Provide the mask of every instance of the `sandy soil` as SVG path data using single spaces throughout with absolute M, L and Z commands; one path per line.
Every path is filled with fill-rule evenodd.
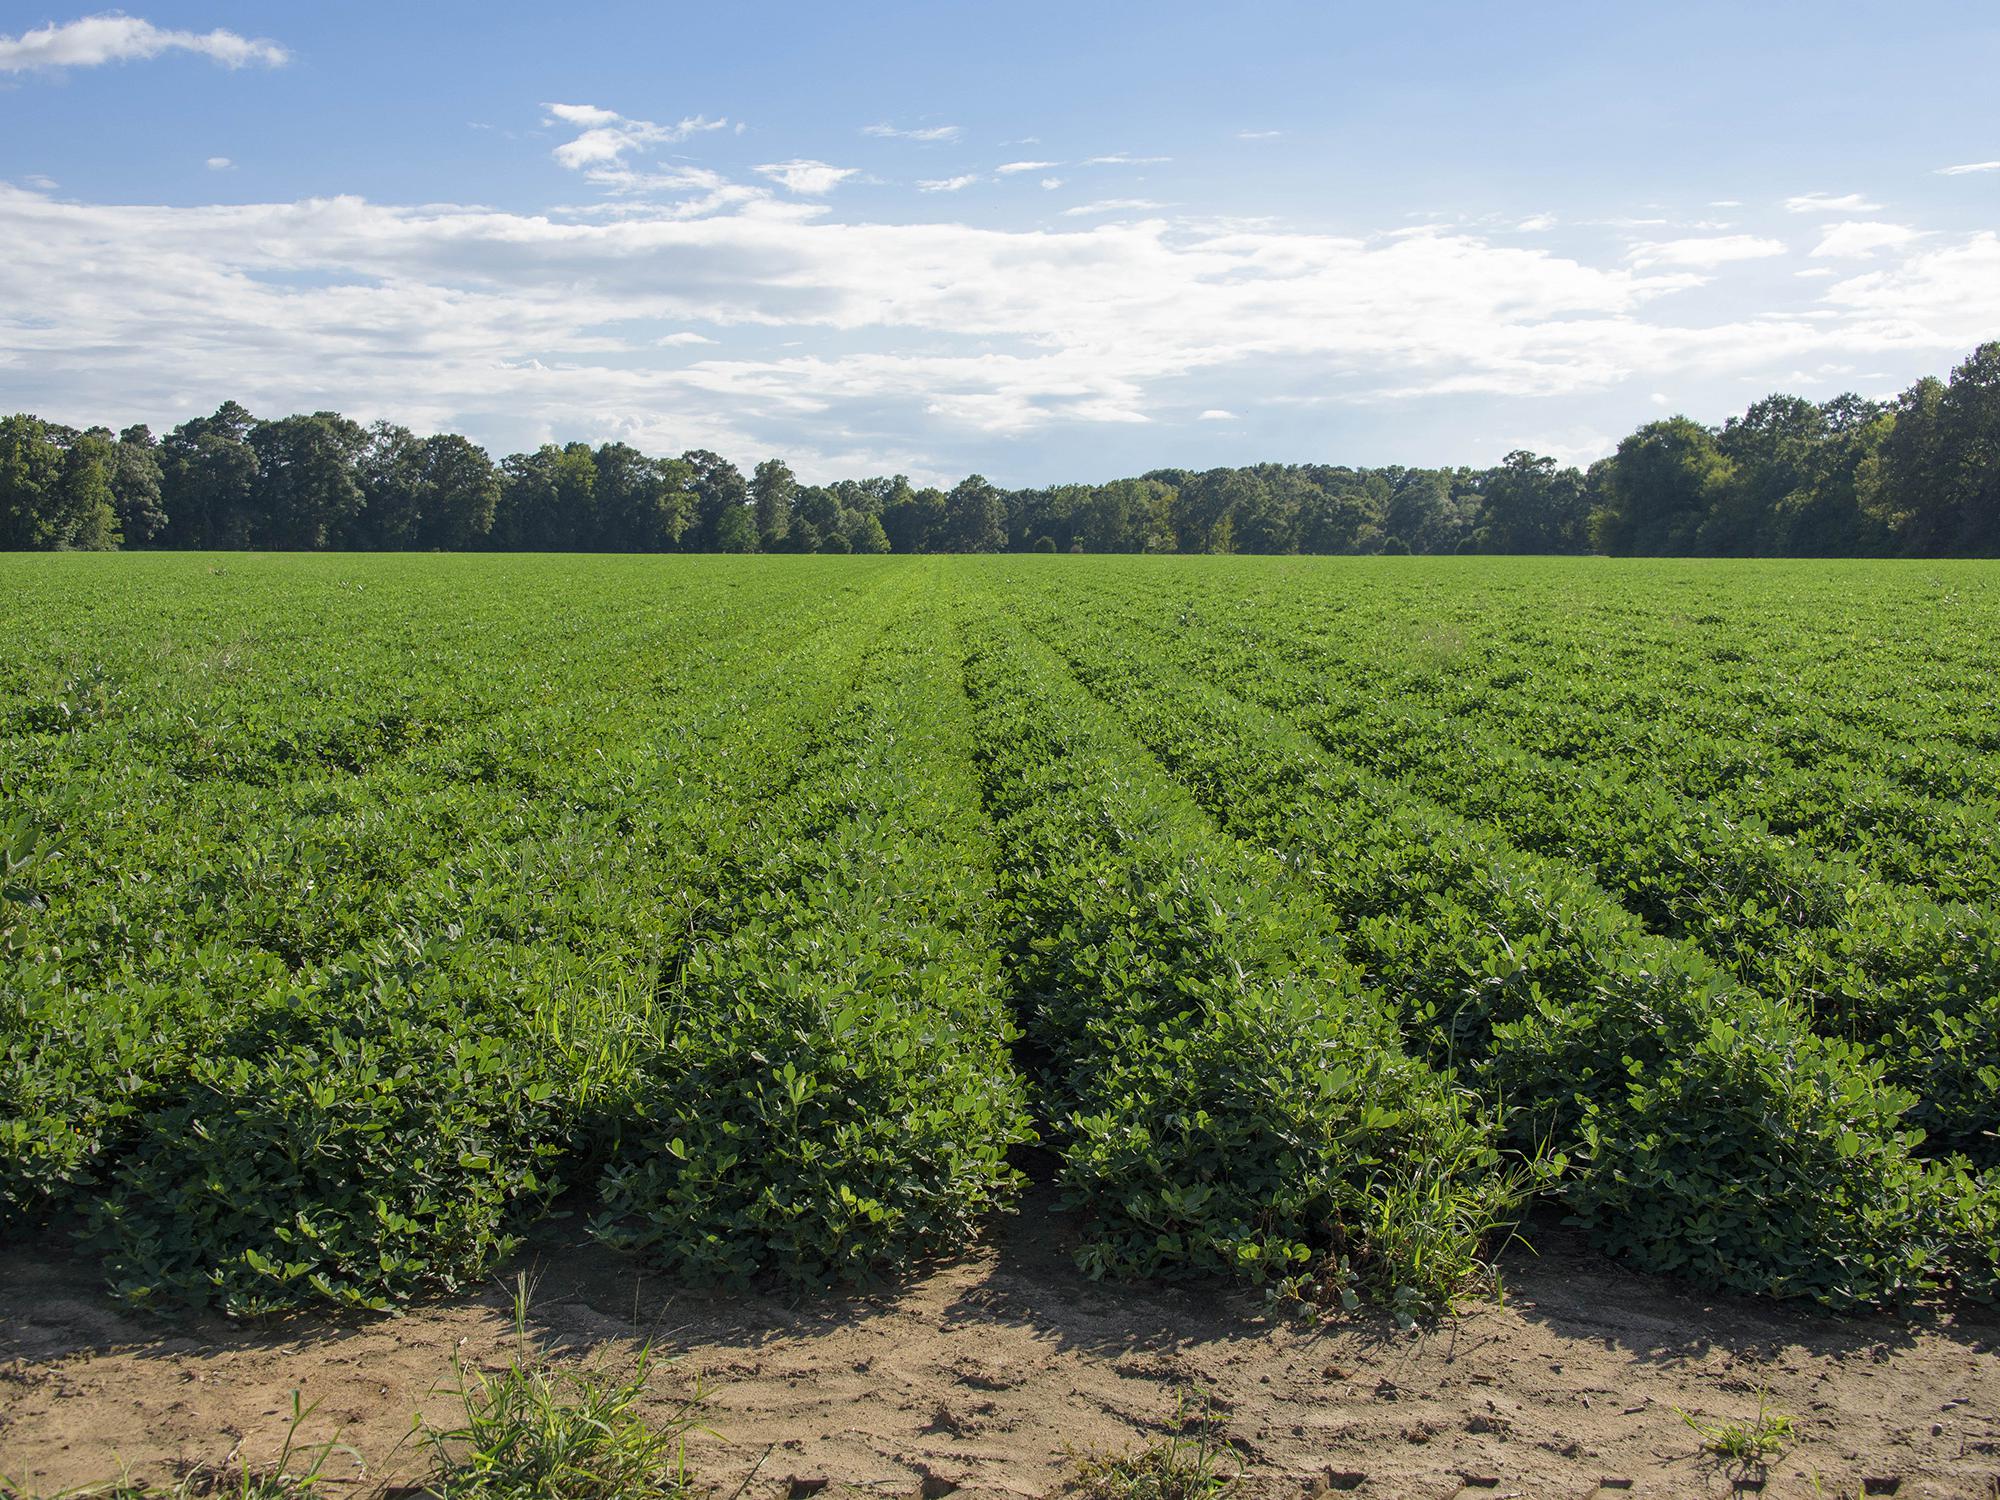
M 1062 1486 L 1071 1452 L 1116 1450 L 1160 1437 L 1185 1389 L 1207 1391 L 1242 1459 L 1248 1495 L 1369 1497 L 1698 1495 L 2000 1497 L 2000 1320 L 1833 1319 L 1702 1296 L 1610 1266 L 1553 1228 L 1533 1232 L 1540 1254 L 1509 1253 L 1506 1301 L 1419 1337 L 1370 1318 L 1315 1329 L 1262 1317 L 1255 1301 L 1194 1290 L 1091 1285 L 1069 1267 L 1062 1221 L 1032 1205 L 981 1251 L 872 1299 L 799 1302 L 682 1293 L 583 1243 L 573 1228 L 542 1235 L 525 1259 L 539 1268 L 533 1331 L 555 1347 L 619 1358 L 650 1334 L 677 1362 L 655 1376 L 663 1408 L 697 1371 L 710 1394 L 698 1470 L 724 1496 L 797 1497 L 852 1488 L 876 1495 L 1042 1496 Z M 88 1265 L 17 1249 L 0 1256 L 0 1472 L 33 1495 L 130 1473 L 167 1480 L 186 1462 L 218 1459 L 238 1442 L 253 1463 L 276 1450 L 294 1387 L 321 1404 L 302 1437 L 340 1435 L 368 1460 L 353 1493 L 416 1478 L 422 1461 L 407 1439 L 414 1410 L 444 1414 L 454 1348 L 472 1365 L 497 1364 L 511 1335 L 508 1287 L 362 1325 L 247 1328 L 214 1321 L 163 1323 L 114 1308 Z M 1800 1441 L 1763 1473 L 1743 1475 L 1707 1460 L 1679 1411 L 1718 1421 L 1751 1418 L 1761 1392 L 1799 1423 Z

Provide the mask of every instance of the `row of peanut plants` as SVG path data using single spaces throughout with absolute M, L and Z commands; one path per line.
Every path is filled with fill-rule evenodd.
M 1600 1244 L 1650 1269 L 1676 1272 L 1713 1286 L 1848 1306 L 1950 1291 L 1981 1297 L 1994 1294 L 1994 1189 L 1959 1161 L 1923 1161 L 1902 1118 L 1914 1102 L 1861 1047 L 1815 1033 L 1797 1006 L 1756 991 L 1688 945 L 1647 933 L 1632 915 L 1568 863 L 1523 853 L 1484 824 L 1453 817 L 1395 784 L 1336 758 L 1286 718 L 1177 666 L 1148 633 L 1127 628 L 1112 608 L 1080 608 L 1074 596 L 1017 577 L 996 586 L 991 608 L 1017 611 L 1207 810 L 1243 839 L 1272 848 L 1308 883 L 1364 973 L 1399 1005 L 1411 1042 L 1514 1105 L 1516 1126 L 1567 1154 L 1567 1204 Z
M 1000 908 L 1017 941 L 1009 960 L 1028 1062 L 1068 1202 L 1086 1215 L 1081 1263 L 1095 1275 L 1219 1274 L 1384 1301 L 1406 1316 L 1442 1307 L 1482 1276 L 1486 1250 L 1517 1208 L 1528 1173 L 1498 1150 L 1493 1113 L 1401 1050 L 1392 1018 L 1333 940 L 1319 908 L 1273 858 L 1225 836 L 1077 686 L 1050 652 L 1003 625 L 983 600 L 967 611 L 967 687 L 975 707 L 975 743 L 998 854 Z
M 2000 1158 L 2000 982 L 2000 922 L 1989 905 L 1937 901 L 1925 890 L 1875 878 L 1853 861 L 1825 858 L 1712 804 L 1613 769 L 1528 754 L 1467 719 L 1447 720 L 1416 705 L 1387 699 L 1340 673 L 1292 660 L 1266 634 L 1163 623 L 1161 610 L 1139 612 L 1115 599 L 1108 604 L 1165 658 L 1299 724 L 1329 754 L 1483 826 L 1491 835 L 1522 850 L 1573 863 L 1657 932 L 1692 942 L 1755 988 L 1798 1003 L 1821 1030 L 1870 1043 L 1887 1062 L 1891 1078 L 1918 1094 L 1912 1121 L 1930 1132 L 1937 1148 L 1968 1152 L 1988 1164 Z

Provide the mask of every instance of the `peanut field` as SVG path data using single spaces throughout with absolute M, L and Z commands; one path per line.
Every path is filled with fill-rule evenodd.
M 17 1245 L 61 1242 L 101 1263 L 109 1296 L 169 1310 L 387 1309 L 488 1278 L 539 1215 L 566 1212 L 608 1245 L 689 1284 L 853 1286 L 965 1249 L 1039 1177 L 1079 1216 L 1078 1266 L 1097 1278 L 1201 1278 L 1332 1311 L 1372 1304 L 1419 1323 L 1489 1291 L 1497 1249 L 1532 1215 L 1565 1217 L 1603 1254 L 1698 1287 L 1847 1309 L 1993 1302 L 2000 1285 L 2000 564 L 1465 559 L 136 555 L 0 557 L 0 1235 Z

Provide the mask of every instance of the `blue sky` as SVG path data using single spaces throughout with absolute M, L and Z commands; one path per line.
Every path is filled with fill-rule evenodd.
M 894 470 L 943 481 L 976 469 L 1012 485 L 1268 459 L 1486 464 L 1517 445 L 1587 461 L 1639 422 L 1677 410 L 1715 422 L 1766 391 L 1890 393 L 2000 333 L 2000 9 L 1988 4 L 1232 4 L 482 5 L 144 4 L 126 13 L 0 8 L 0 405 L 66 421 L 170 424 L 234 396 L 262 415 L 322 407 L 470 433 L 497 453 L 551 439 L 626 439 L 656 452 L 708 446 L 744 463 L 778 453 L 811 479 Z

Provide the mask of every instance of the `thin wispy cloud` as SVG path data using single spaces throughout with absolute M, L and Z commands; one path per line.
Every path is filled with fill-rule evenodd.
M 151 59 L 171 51 L 202 55 L 225 67 L 281 66 L 290 60 L 290 51 L 275 41 L 247 37 L 224 28 L 203 32 L 162 28 L 140 18 L 112 12 L 60 24 L 52 23 L 12 36 L 0 35 L 0 74 L 96 67 L 110 63 Z
M 931 193 L 956 192 L 981 181 L 980 174 L 973 173 L 939 179 L 919 180 L 916 185 L 921 192 Z
M 1791 213 L 1845 213 L 1878 211 L 1883 205 L 1868 200 L 1858 193 L 1835 195 L 1822 192 L 1811 192 L 1785 198 L 1782 206 Z
M 1273 129 L 1269 130 L 1240 130 L 1236 132 L 1236 138 L 1245 141 L 1256 141 L 1273 140 L 1281 138 L 1284 132 L 1280 130 Z
M 1728 235 L 1649 242 L 1631 247 L 1627 257 L 1636 269 L 1663 266 L 1707 269 L 1731 263 L 1785 255 L 1788 246 L 1776 239 L 1747 235 Z
M 788 161 L 758 165 L 753 169 L 760 174 L 777 182 L 789 191 L 798 194 L 817 196 L 829 193 L 842 182 L 857 175 L 860 169 L 837 167 L 818 160 L 797 159 Z
M 963 134 L 963 128 L 957 125 L 944 125 L 925 127 L 902 128 L 886 123 L 874 123 L 861 128 L 862 135 L 882 138 L 899 139 L 922 143 L 940 143 L 957 141 Z
M 1141 165 L 1166 163 L 1172 161 L 1171 157 L 1162 155 L 1142 156 L 1125 153 L 1114 153 L 1085 158 L 1080 165 L 1087 166 L 1110 165 Z
M 1936 169 L 1935 175 L 1957 176 L 2000 171 L 2000 160 L 1960 164 Z
M 1020 160 L 999 165 L 993 170 L 999 175 L 1013 175 L 1030 172 L 1042 171 L 1063 165 L 1060 161 Z
M 1866 259 L 1884 250 L 1898 249 L 1911 244 L 1923 237 L 1922 232 L 1904 225 L 1871 221 L 1835 223 L 1826 229 L 1820 242 L 1809 254 L 1814 258 Z
M 544 106 L 550 123 L 574 127 L 580 132 L 572 139 L 557 146 L 551 154 L 559 164 L 607 186 L 634 186 L 634 176 L 624 161 L 629 154 L 653 147 L 681 142 L 693 136 L 726 128 L 727 120 L 692 115 L 670 125 L 625 117 L 612 110 L 588 104 L 549 103 Z
M 1040 186 L 1045 190 L 1053 190 L 1064 186 L 1066 180 L 1059 177 L 1046 177 L 1041 179 Z
M 205 164 L 209 170 L 219 172 L 233 170 L 235 165 L 232 159 L 226 156 L 211 156 L 206 159 Z
M 1062 211 L 1066 217 L 1098 216 L 1163 209 L 1166 205 L 1156 201 L 1138 198 L 1123 198 L 1102 200 L 1071 207 Z

